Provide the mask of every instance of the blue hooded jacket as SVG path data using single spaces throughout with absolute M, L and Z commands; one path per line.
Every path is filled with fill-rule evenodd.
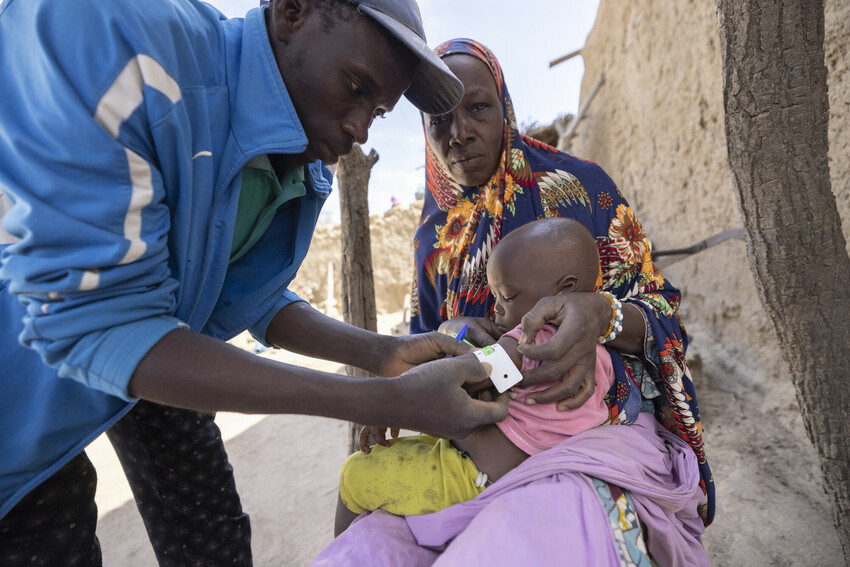
M 258 154 L 304 152 L 307 140 L 284 85 L 269 44 L 262 7 L 249 12 L 244 19 L 226 19 L 211 6 L 194 0 L 147 0 L 140 2 L 8 0 L 0 6 L 0 347 L 2 395 L 0 405 L 0 517 L 132 407 L 127 385 L 140 360 L 165 335 L 180 326 L 225 340 L 248 328 L 261 341 L 272 317 L 287 304 L 300 299 L 286 289 L 307 252 L 319 212 L 331 189 L 331 174 L 319 161 L 309 164 L 305 195 L 281 206 L 266 233 L 243 258 L 228 264 L 243 165 Z

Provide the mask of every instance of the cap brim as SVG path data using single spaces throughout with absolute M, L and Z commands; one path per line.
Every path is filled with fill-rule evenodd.
M 417 108 L 427 114 L 437 115 L 449 112 L 460 102 L 464 91 L 463 84 L 417 34 L 393 18 L 367 5 L 361 4 L 357 8 L 374 19 L 413 52 L 420 61 L 411 84 L 404 96 Z

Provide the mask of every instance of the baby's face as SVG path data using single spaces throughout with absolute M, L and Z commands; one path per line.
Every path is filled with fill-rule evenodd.
M 541 298 L 558 294 L 557 279 L 547 272 L 547 267 L 534 261 L 533 254 L 509 256 L 505 254 L 494 253 L 487 265 L 487 273 L 490 290 L 495 299 L 494 312 L 494 321 L 503 333 L 519 325 L 523 316 L 534 307 Z

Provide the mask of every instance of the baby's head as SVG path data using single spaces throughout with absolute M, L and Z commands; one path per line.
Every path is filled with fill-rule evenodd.
M 494 321 L 504 333 L 521 323 L 521 319 L 541 298 L 575 291 L 590 292 L 595 288 L 599 272 L 599 260 L 595 240 L 586 227 L 578 221 L 564 218 L 545 218 L 527 224 L 511 232 L 500 241 L 494 249 L 487 266 L 487 276 L 490 289 L 496 301 L 494 308 Z

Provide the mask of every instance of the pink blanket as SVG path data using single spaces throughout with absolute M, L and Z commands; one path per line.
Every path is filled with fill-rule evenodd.
M 368 565 L 418 567 L 422 566 L 525 565 L 621 566 L 618 548 L 607 516 L 589 478 L 594 477 L 625 489 L 631 496 L 646 530 L 648 551 L 660 566 L 710 565 L 701 543 L 703 523 L 696 510 L 703 498 L 695 454 L 687 444 L 661 427 L 651 415 L 642 414 L 634 425 L 599 427 L 577 435 L 533 457 L 495 483 L 475 499 L 429 515 L 402 518 L 379 511 L 359 519 L 316 558 L 312 566 Z

